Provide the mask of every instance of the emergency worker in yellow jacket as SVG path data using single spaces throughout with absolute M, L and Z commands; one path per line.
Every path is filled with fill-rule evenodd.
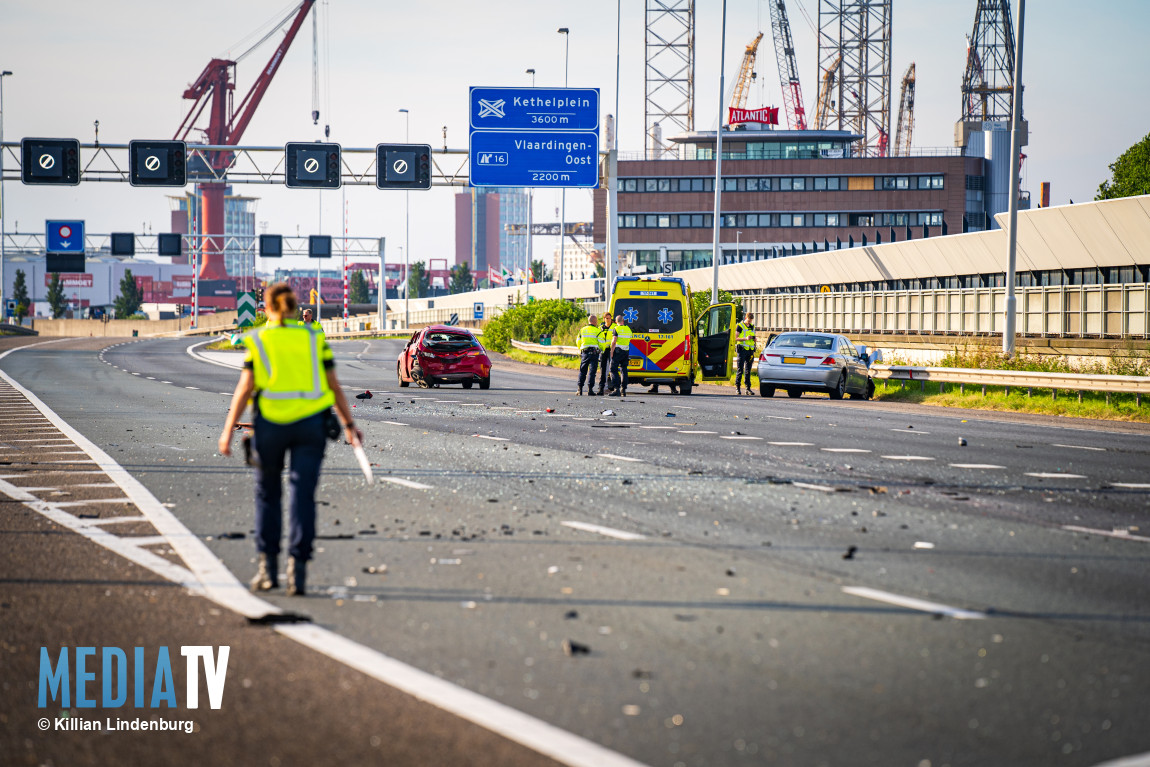
M 628 382 L 628 373 L 631 342 L 633 335 L 631 329 L 625 323 L 622 314 L 614 317 L 611 333 L 611 389 L 607 396 L 619 396 L 625 399 Z
M 282 533 L 282 475 L 286 455 L 290 452 L 290 482 L 291 488 L 287 590 L 288 595 L 304 595 L 306 588 L 306 562 L 311 558 L 315 532 L 316 507 L 315 496 L 327 435 L 325 422 L 334 406 L 349 443 L 359 444 L 362 439 L 334 370 L 333 355 L 324 338 L 313 327 L 296 322 L 297 301 L 289 285 L 279 282 L 266 292 L 267 325 L 244 336 L 245 361 L 217 447 L 223 456 L 231 455 L 231 437 L 237 421 L 250 400 L 254 405 L 253 442 L 259 465 L 256 472 L 256 543 L 259 556 L 257 574 L 251 583 L 252 591 L 265 591 L 278 586 L 278 562 Z
M 587 324 L 583 326 L 577 339 L 577 343 L 580 353 L 579 376 L 577 394 L 581 396 L 583 392 L 584 383 L 587 382 L 589 395 L 593 395 L 595 379 L 601 351 L 602 330 L 597 324 L 597 319 L 595 315 L 589 315 Z
M 741 383 L 745 379 L 746 394 L 752 395 L 751 382 L 751 369 L 753 364 L 756 342 L 753 313 L 747 313 L 742 320 L 736 325 L 736 335 L 737 365 L 735 380 L 736 388 L 736 394 L 742 394 Z

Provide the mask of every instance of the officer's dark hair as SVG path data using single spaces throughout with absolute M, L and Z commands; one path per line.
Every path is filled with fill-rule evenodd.
M 289 317 L 295 314 L 298 306 L 296 297 L 289 284 L 280 282 L 273 285 L 265 292 L 265 303 L 274 311 L 285 317 Z

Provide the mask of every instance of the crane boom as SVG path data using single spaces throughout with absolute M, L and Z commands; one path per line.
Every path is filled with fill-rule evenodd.
M 826 130 L 829 119 L 831 109 L 830 101 L 838 71 L 842 62 L 841 52 L 824 73 L 820 87 L 815 119 L 816 130 Z
M 751 82 L 756 76 L 754 69 L 758 46 L 763 36 L 763 32 L 759 32 L 755 39 L 746 46 L 745 52 L 731 96 L 728 100 L 729 105 L 734 108 L 745 108 Z
M 915 63 L 911 62 L 901 81 L 900 98 L 893 156 L 908 156 L 912 142 L 914 123 L 915 77 Z
M 771 0 L 769 4 L 781 90 L 789 127 L 795 130 L 806 130 L 806 120 L 792 37 L 784 0 Z
M 292 21 L 284 37 L 237 108 L 233 109 L 234 73 L 236 61 L 213 58 L 194 83 L 185 90 L 183 98 L 194 102 L 175 135 L 175 139 L 186 140 L 204 111 L 208 110 L 208 127 L 202 131 L 208 145 L 234 145 L 238 144 L 308 13 L 316 0 L 303 0 L 279 26 Z M 203 242 L 204 256 L 199 275 L 201 279 L 226 279 L 228 275 L 224 264 L 222 243 L 225 217 L 224 182 L 212 181 L 197 185 L 203 199 L 201 227 L 206 236 Z M 232 153 L 224 151 L 209 152 L 208 163 L 217 176 L 231 163 Z

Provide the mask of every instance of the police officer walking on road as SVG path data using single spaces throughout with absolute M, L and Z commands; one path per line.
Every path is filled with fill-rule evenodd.
M 619 315 L 614 318 L 614 322 L 611 328 L 611 390 L 607 396 L 619 396 L 625 399 L 629 376 L 628 369 L 632 331 L 624 322 L 623 316 Z
M 756 341 L 753 321 L 754 317 L 753 313 L 747 313 L 742 320 L 736 325 L 736 346 L 738 358 L 738 365 L 735 380 L 737 395 L 742 393 L 740 386 L 745 376 L 745 386 L 747 395 L 752 395 L 751 382 L 751 369 L 755 351 Z
M 582 396 L 585 380 L 588 384 L 588 395 L 594 395 L 594 385 L 600 354 L 600 329 L 595 315 L 589 315 L 587 323 L 581 330 L 577 340 L 577 344 L 580 351 L 580 358 L 578 388 L 577 395 Z
M 611 336 L 612 318 L 609 313 L 605 313 L 600 326 L 599 342 L 600 350 L 599 366 L 600 368 L 598 396 L 604 396 L 606 392 L 607 381 L 611 352 Z
M 256 476 L 256 539 L 259 569 L 251 584 L 252 591 L 265 591 L 278 586 L 278 559 L 282 527 L 282 476 L 286 454 L 290 451 L 290 526 L 287 595 L 304 595 L 306 588 L 306 564 L 312 555 L 316 513 L 315 495 L 328 434 L 325 422 L 333 405 L 342 423 L 346 440 L 355 445 L 361 444 L 362 432 L 357 429 L 335 372 L 333 355 L 325 340 L 312 326 L 293 321 L 297 308 L 296 298 L 287 283 L 277 283 L 268 290 L 266 302 L 267 324 L 244 336 L 245 361 L 218 444 L 220 455 L 231 455 L 230 441 L 238 419 L 251 398 L 254 407 L 253 442 L 259 461 Z

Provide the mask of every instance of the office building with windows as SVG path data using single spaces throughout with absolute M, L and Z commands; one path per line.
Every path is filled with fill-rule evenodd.
M 254 273 L 255 246 L 256 208 L 259 198 L 234 194 L 232 186 L 227 186 L 225 194 L 224 252 L 225 267 L 228 274 L 234 277 L 249 276 Z M 197 185 L 184 195 L 168 197 L 172 201 L 171 220 L 171 232 L 182 234 L 216 234 L 202 232 L 201 201 Z M 186 251 L 182 256 L 173 259 L 173 263 L 188 263 L 191 259 Z
M 861 137 L 846 131 L 735 130 L 723 130 L 721 251 L 724 262 L 780 257 L 799 253 L 986 229 L 987 217 L 983 198 L 984 158 L 964 155 L 961 148 L 918 149 L 910 156 L 890 157 L 854 156 L 853 144 Z M 662 264 L 670 261 L 676 269 L 710 265 L 713 246 L 713 229 L 716 132 L 687 133 L 670 139 L 678 146 L 677 157 L 650 160 L 621 153 L 618 164 L 619 252 L 639 271 L 659 271 Z M 595 247 L 606 246 L 606 190 L 595 191 Z
M 467 263 L 478 278 L 485 280 L 489 266 L 498 272 L 502 266 L 512 273 L 528 267 L 528 244 L 529 196 L 523 188 L 476 187 L 455 196 L 456 264 Z

